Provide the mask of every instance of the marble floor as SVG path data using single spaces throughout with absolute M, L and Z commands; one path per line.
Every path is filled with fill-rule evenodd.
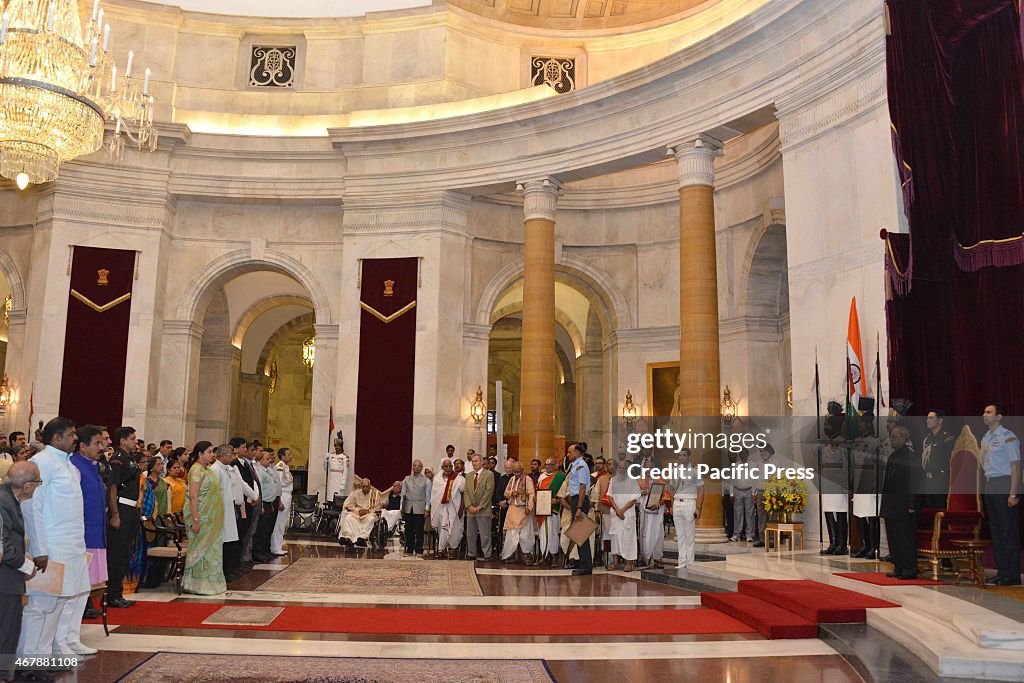
M 871 657 L 852 653 L 850 642 L 869 652 L 872 640 L 885 641 L 882 635 L 866 627 L 852 639 L 823 638 L 802 640 L 769 641 L 756 634 L 611 636 L 564 635 L 511 636 L 397 635 L 260 631 L 231 628 L 173 628 L 154 626 L 115 626 L 106 638 L 100 626 L 88 625 L 83 628 L 83 641 L 102 650 L 59 681 L 115 681 L 157 651 L 220 654 L 274 654 L 300 657 L 311 656 L 458 659 L 466 657 L 545 660 L 555 680 L 569 682 L 681 680 L 736 681 L 814 681 L 829 682 L 882 680 L 871 673 L 876 670 L 909 682 L 939 680 L 915 655 L 904 652 L 872 666 Z M 641 573 L 595 571 L 593 577 L 573 577 L 566 571 L 478 561 L 475 566 L 483 596 L 390 595 L 386 593 L 322 594 L 256 591 L 264 582 L 301 557 L 357 557 L 330 541 L 293 539 L 287 544 L 288 556 L 254 568 L 219 597 L 178 596 L 168 587 L 140 592 L 135 599 L 167 602 L 170 611 L 175 603 L 200 602 L 292 606 L 410 607 L 453 610 L 484 607 L 500 613 L 517 608 L 551 610 L 553 620 L 561 610 L 616 609 L 698 609 L 698 590 L 645 579 Z M 395 553 L 359 551 L 367 561 L 428 561 L 432 560 L 399 560 Z

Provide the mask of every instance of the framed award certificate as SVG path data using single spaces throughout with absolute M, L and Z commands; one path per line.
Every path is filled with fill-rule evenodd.
M 535 496 L 535 514 L 538 516 L 548 516 L 552 514 L 552 492 L 549 490 L 537 490 Z
M 659 482 L 653 482 L 650 486 L 645 504 L 645 509 L 655 511 L 659 509 L 661 504 L 661 501 L 665 491 L 665 483 Z

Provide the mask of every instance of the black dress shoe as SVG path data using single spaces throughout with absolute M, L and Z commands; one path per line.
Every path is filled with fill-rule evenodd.
M 83 619 L 96 619 L 102 617 L 102 612 L 94 608 L 91 604 L 87 604 L 86 608 L 83 614 Z
M 829 546 L 828 548 L 822 549 L 819 553 L 819 555 L 831 555 L 835 554 L 836 550 L 836 546 Z
M 900 578 L 899 574 L 895 572 L 887 572 L 885 575 L 890 578 Z
M 576 569 L 572 571 L 572 576 L 588 576 L 592 575 L 592 570 Z
M 833 551 L 832 555 L 839 556 L 846 556 L 850 555 L 849 550 L 846 546 L 843 546 L 838 548 Z
M 900 580 L 916 580 L 918 575 L 915 573 L 913 574 L 906 574 L 898 575 L 896 578 Z
M 885 562 L 892 562 L 891 555 L 887 555 L 879 558 L 880 561 Z
M 116 598 L 107 602 L 108 607 L 119 608 L 128 608 L 133 606 L 136 604 L 135 601 L 127 600 L 123 598 Z
M 866 558 L 868 555 L 868 550 L 866 547 L 862 548 L 855 553 L 851 553 L 850 557 L 859 558 Z

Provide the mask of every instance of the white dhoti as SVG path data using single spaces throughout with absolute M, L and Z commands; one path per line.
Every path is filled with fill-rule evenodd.
M 695 555 L 696 505 L 696 498 L 674 498 L 673 507 L 673 520 L 675 527 L 677 540 L 678 568 L 686 568 L 694 562 Z
M 381 510 L 381 516 L 386 521 L 389 534 L 394 531 L 402 516 L 401 510 Z
M 628 561 L 636 561 L 637 555 L 636 510 L 635 506 L 625 511 L 623 520 L 613 512 L 608 515 L 608 533 L 611 544 L 611 552 Z M 611 496 L 617 507 L 621 507 L 636 499 L 636 494 L 612 494 Z
M 376 522 L 376 515 L 371 512 L 361 518 L 356 512 L 348 512 L 343 517 L 339 532 L 339 539 L 344 538 L 354 543 L 360 539 L 368 539 Z
M 463 524 L 458 515 L 458 504 L 451 502 L 439 506 L 432 511 L 431 522 L 438 535 L 437 546 L 437 552 L 457 549 L 461 543 L 463 532 Z
M 507 559 L 513 555 L 517 547 L 525 554 L 532 554 L 534 543 L 534 528 L 532 521 L 519 528 L 509 528 L 505 530 L 505 535 L 502 550 L 501 559 Z
M 656 512 L 641 511 L 641 524 L 640 532 L 642 537 L 641 550 L 644 561 L 660 561 L 663 555 L 664 541 L 664 508 L 660 507 Z
M 292 489 L 282 490 L 281 499 L 283 510 L 278 511 L 271 539 L 271 554 L 283 554 L 284 537 L 291 511 Z
M 559 551 L 559 536 L 561 529 L 561 518 L 559 512 L 552 512 L 551 515 L 540 518 L 540 522 L 537 529 L 537 539 L 539 542 L 539 548 L 540 556 L 557 555 Z

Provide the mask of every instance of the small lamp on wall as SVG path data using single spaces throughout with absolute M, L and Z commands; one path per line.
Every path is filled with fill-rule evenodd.
M 479 428 L 486 417 L 487 413 L 486 409 L 486 405 L 483 399 L 482 387 L 478 386 L 474 400 L 471 404 L 470 409 L 470 414 L 474 421 L 476 426 Z
M 627 389 L 622 415 L 628 432 L 632 432 L 638 417 L 638 410 L 635 404 L 630 390 Z
M 302 349 L 302 361 L 307 368 L 312 369 L 315 361 L 315 336 L 311 336 L 303 342 Z
M 726 385 L 723 394 L 723 399 L 721 405 L 721 415 L 723 423 L 728 426 L 732 424 L 736 417 L 736 404 L 732 401 L 731 392 L 728 385 Z
M 11 392 L 8 378 L 5 374 L 0 382 L 0 408 L 5 408 L 10 405 L 11 397 Z

